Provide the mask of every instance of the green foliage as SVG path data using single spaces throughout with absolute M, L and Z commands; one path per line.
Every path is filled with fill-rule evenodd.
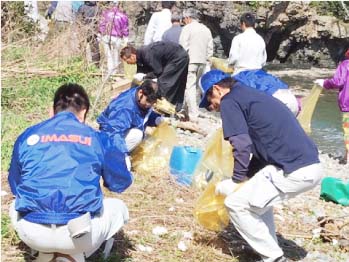
M 1 1 L 1 22 L 2 40 L 6 39 L 8 40 L 4 42 L 11 42 L 19 40 L 29 36 L 33 36 L 37 32 L 38 28 L 37 24 L 35 23 L 25 15 L 24 5 L 24 1 Z
M 335 16 L 335 17 L 343 20 L 345 19 L 347 15 L 340 1 L 312 1 L 309 6 L 315 8 L 318 14 L 323 15 Z M 349 1 L 345 1 L 343 2 L 347 9 L 349 9 Z
M 2 214 L 1 217 L 1 235 L 2 241 L 8 241 L 12 244 L 18 244 L 20 241 L 19 236 L 18 238 L 17 234 L 13 228 L 12 228 L 9 216 L 4 214 Z
M 88 93 L 92 92 L 100 79 L 88 77 L 86 73 L 95 69 L 86 68 L 81 58 L 73 58 L 73 59 L 60 69 L 61 76 L 53 77 L 37 77 L 27 78 L 24 76 L 10 77 L 2 79 L 2 91 L 1 98 L 2 114 L 1 119 L 2 123 L 1 136 L 2 141 L 1 152 L 1 161 L 2 171 L 8 170 L 10 160 L 14 143 L 16 139 L 25 129 L 46 119 L 49 117 L 49 111 L 52 106 L 52 102 L 55 90 L 64 83 L 77 83 L 85 87 Z M 24 47 L 10 49 L 14 52 L 9 52 L 5 54 L 6 60 L 10 61 L 24 54 Z

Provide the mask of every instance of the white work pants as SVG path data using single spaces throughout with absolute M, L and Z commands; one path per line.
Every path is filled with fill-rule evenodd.
M 199 108 L 196 100 L 197 96 L 196 89 L 197 91 L 197 85 L 205 69 L 206 65 L 207 64 L 189 64 L 188 71 L 186 87 L 185 94 L 185 102 L 188 109 L 188 113 L 190 121 L 191 120 L 196 120 L 199 114 Z
M 279 203 L 284 200 L 294 197 L 299 194 L 315 187 L 320 181 L 323 173 L 321 164 L 314 164 L 299 169 L 289 174 L 284 174 L 283 170 L 278 169 L 274 166 L 267 166 L 256 174 L 239 189 L 226 197 L 225 204 L 228 209 L 230 218 L 236 229 L 252 248 L 260 254 L 265 262 L 271 262 L 283 255 L 283 250 L 279 247 L 276 236 L 273 214 L 273 205 Z
M 272 96 L 278 99 L 279 100 L 288 107 L 295 116 L 297 115 L 299 111 L 299 107 L 297 99 L 290 89 L 278 89 Z
M 107 61 L 108 75 L 109 73 L 111 75 L 115 73 L 118 66 L 120 62 L 119 58 L 119 54 L 120 48 L 121 47 L 123 43 L 123 39 L 118 37 L 110 36 L 106 35 L 102 37 L 102 41 L 103 47 L 105 54 L 106 59 L 107 57 Z
M 125 138 L 126 146 L 129 152 L 131 152 L 142 142 L 143 138 L 143 131 L 139 129 L 133 128 L 129 130 Z
M 100 214 L 91 219 L 91 232 L 88 233 L 79 238 L 75 239 L 71 238 L 67 225 L 46 225 L 33 223 L 25 220 L 19 217 L 17 212 L 14 207 L 14 201 L 10 209 L 10 214 L 11 222 L 22 241 L 31 248 L 40 252 L 41 257 L 40 262 L 49 261 L 53 258 L 53 254 L 44 254 L 49 253 L 58 252 L 64 254 L 72 255 L 77 261 L 77 262 L 84 261 L 84 253 L 86 257 L 91 255 L 101 246 L 104 241 L 109 239 L 119 231 L 127 222 L 129 218 L 128 210 L 123 201 L 118 199 L 109 198 L 103 200 L 103 208 Z

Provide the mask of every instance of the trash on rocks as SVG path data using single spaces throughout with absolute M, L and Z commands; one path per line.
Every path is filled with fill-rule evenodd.
M 168 233 L 168 231 L 165 227 L 157 226 L 154 228 L 153 227 L 152 233 L 155 235 L 160 236 L 164 235 Z
M 145 246 L 141 244 L 137 244 L 136 247 L 139 251 L 150 253 L 153 251 L 153 248 L 149 246 Z
M 182 250 L 180 251 L 184 252 L 188 250 L 188 248 L 186 244 L 185 241 L 181 240 L 180 242 L 179 240 L 178 246 L 177 246 L 179 250 Z

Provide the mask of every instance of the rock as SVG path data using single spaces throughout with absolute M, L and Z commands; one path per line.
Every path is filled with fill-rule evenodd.
M 176 8 L 180 11 L 190 7 L 196 8 L 200 13 L 202 23 L 209 27 L 212 33 L 214 40 L 214 55 L 218 57 L 228 57 L 230 48 L 233 37 L 239 33 L 240 27 L 240 23 L 239 19 L 242 13 L 248 11 L 256 12 L 257 20 L 256 30 L 263 36 L 267 44 L 268 62 L 275 63 L 282 63 L 305 64 L 334 66 L 338 57 L 343 52 L 342 48 L 349 43 L 349 24 L 334 17 L 330 16 L 321 16 L 317 14 L 316 9 L 307 2 L 295 2 L 291 1 L 267 2 L 260 4 L 255 11 L 250 7 L 246 8 L 246 3 L 230 1 L 220 2 L 200 1 L 196 2 L 188 1 L 176 2 Z M 147 24 L 153 12 L 160 10 L 160 6 L 159 2 L 129 2 L 125 1 L 122 5 L 128 14 L 130 19 L 130 42 L 138 46 L 143 45 L 144 34 Z

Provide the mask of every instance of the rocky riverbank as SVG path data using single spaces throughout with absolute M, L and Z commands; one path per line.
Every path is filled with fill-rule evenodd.
M 266 43 L 269 62 L 276 64 L 283 63 L 317 65 L 327 67 L 335 65 L 339 56 L 343 53 L 345 47 L 349 45 L 349 24 L 346 18 L 346 11 L 339 1 L 335 3 L 325 2 L 321 3 L 305 1 L 258 2 L 216 1 L 185 1 L 176 3 L 176 7 L 179 11 L 191 7 L 199 10 L 202 23 L 209 27 L 214 38 L 214 56 L 227 58 L 233 37 L 239 33 L 239 20 L 242 13 L 247 12 L 254 12 L 257 17 L 256 31 L 262 35 Z M 152 13 L 161 9 L 159 2 L 126 2 L 122 5 L 130 18 L 130 26 L 131 30 L 130 41 L 137 45 L 142 45 L 146 26 Z M 344 15 L 335 17 L 336 12 Z M 344 1 L 345 6 L 349 9 L 348 4 Z

